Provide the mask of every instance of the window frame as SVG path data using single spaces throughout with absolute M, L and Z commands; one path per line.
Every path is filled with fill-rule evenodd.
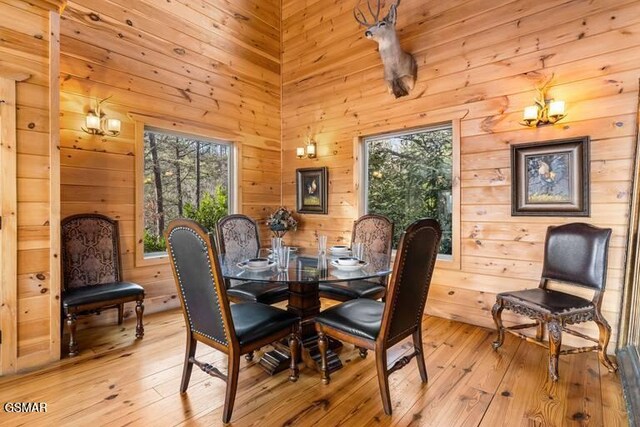
M 193 138 L 206 142 L 229 145 L 230 149 L 229 170 L 229 191 L 228 195 L 229 215 L 237 212 L 241 197 L 241 190 L 238 184 L 240 180 L 239 173 L 239 159 L 241 159 L 241 147 L 237 140 L 232 135 L 223 133 L 190 124 L 178 126 L 180 124 L 174 121 L 156 120 L 148 117 L 130 113 L 129 115 L 135 122 L 135 219 L 135 267 L 153 266 L 168 263 L 168 253 L 151 256 L 145 256 L 144 245 L 144 142 L 144 132 L 148 130 L 178 136 Z
M 426 131 L 448 128 L 452 129 L 452 186 L 451 190 L 452 196 L 452 255 L 438 255 L 435 268 L 461 270 L 461 242 L 460 238 L 461 226 L 461 200 L 460 177 L 460 119 L 456 118 L 435 123 L 429 123 L 415 127 L 379 133 L 363 134 L 355 138 L 354 145 L 354 158 L 355 162 L 354 169 L 354 189 L 357 196 L 357 207 L 358 217 L 368 213 L 368 158 L 367 141 L 383 137 L 396 137 Z

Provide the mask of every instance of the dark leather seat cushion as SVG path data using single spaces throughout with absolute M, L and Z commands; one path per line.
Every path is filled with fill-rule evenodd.
M 270 303 L 287 300 L 288 296 L 288 286 L 278 283 L 245 282 L 233 285 L 227 289 L 227 294 L 229 297 L 248 302 L 257 302 Z
M 325 283 L 319 284 L 319 291 L 327 296 L 335 295 L 347 299 L 367 298 L 372 299 L 382 298 L 386 292 L 386 288 L 378 283 L 363 280 L 361 281 L 355 281 L 335 283 Z
M 510 300 L 519 303 L 523 302 L 530 306 L 539 308 L 552 314 L 560 314 L 571 310 L 592 309 L 594 304 L 590 301 L 581 297 L 554 290 L 537 288 L 511 292 L 504 292 L 497 295 L 503 299 Z
M 246 302 L 248 303 L 231 304 L 231 313 L 237 338 L 241 346 L 261 339 L 267 336 L 291 327 L 291 325 L 301 320 L 295 315 L 286 311 L 265 304 Z
M 376 339 L 380 331 L 382 316 L 384 310 L 385 304 L 378 301 L 367 299 L 355 299 L 332 307 L 320 313 L 315 320 L 316 322 L 347 333 L 356 336 L 372 340 Z
M 138 296 L 144 294 L 144 288 L 140 285 L 128 282 L 112 282 L 114 283 L 103 284 L 76 288 L 63 292 L 62 301 L 64 307 L 78 306 L 86 304 L 109 301 L 115 299 Z

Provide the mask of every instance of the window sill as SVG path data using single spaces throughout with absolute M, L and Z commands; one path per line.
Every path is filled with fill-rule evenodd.
M 141 267 L 158 265 L 167 264 L 168 262 L 168 254 L 164 252 L 162 253 L 157 253 L 148 255 L 144 255 L 144 256 L 136 260 L 136 267 Z

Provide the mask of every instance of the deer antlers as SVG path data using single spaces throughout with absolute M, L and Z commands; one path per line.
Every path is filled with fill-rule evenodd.
M 353 13 L 355 20 L 361 25 L 367 27 L 374 25 L 379 22 L 380 22 L 381 0 L 377 0 L 376 11 L 374 12 L 371 4 L 371 0 L 358 0 L 357 4 L 354 8 Z M 367 8 L 370 14 L 375 20 L 371 23 L 368 22 L 364 12 L 361 9 L 361 2 L 365 1 L 367 5 Z M 399 6 L 401 0 L 397 0 L 393 6 L 391 7 L 395 7 Z

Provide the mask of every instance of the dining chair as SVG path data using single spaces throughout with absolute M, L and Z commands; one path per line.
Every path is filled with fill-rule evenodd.
M 78 355 L 78 347 L 76 337 L 76 324 L 78 315 L 98 313 L 105 309 L 118 308 L 118 324 L 122 324 L 124 316 L 124 303 L 135 302 L 137 319 L 136 338 L 142 338 L 144 334 L 143 318 L 145 292 L 143 286 L 123 280 L 119 243 L 119 222 L 101 214 L 79 214 L 66 217 L 61 224 L 61 258 L 63 291 L 61 299 L 63 312 L 70 333 L 69 356 Z
M 391 259 L 394 228 L 393 222 L 385 216 L 376 214 L 367 214 L 354 221 L 351 242 L 351 247 L 356 242 L 364 244 L 366 257 L 368 262 L 381 262 L 387 265 L 380 265 L 377 269 L 382 270 L 388 267 Z M 347 301 L 358 298 L 380 299 L 385 297 L 387 289 L 387 278 L 381 278 L 375 279 L 319 284 L 320 297 L 341 301 Z
M 194 221 L 181 219 L 172 221 L 165 232 L 165 237 L 179 297 L 187 328 L 187 343 L 180 392 L 183 393 L 187 390 L 193 366 L 197 366 L 206 373 L 226 382 L 226 393 L 222 420 L 226 423 L 231 419 L 237 388 L 240 356 L 253 351 L 265 345 L 288 337 L 288 341 L 291 357 L 289 380 L 296 381 L 298 377 L 298 370 L 296 362 L 299 353 L 299 317 L 286 311 L 264 304 L 253 302 L 230 304 L 227 295 L 216 252 L 207 232 L 203 227 Z M 201 342 L 228 355 L 228 372 L 224 374 L 216 368 L 195 358 L 197 342 Z
M 379 386 L 385 414 L 392 415 L 392 409 L 388 380 L 390 374 L 407 365 L 411 359 L 415 356 L 422 381 L 427 383 L 427 376 L 422 341 L 422 319 L 442 233 L 439 223 L 433 219 L 421 219 L 410 225 L 403 234 L 401 238 L 387 297 L 385 302 L 362 298 L 341 303 L 322 312 L 315 318 L 321 359 L 321 374 L 323 383 L 329 384 L 330 378 L 327 362 L 328 336 L 350 343 L 361 349 L 374 351 Z M 391 368 L 387 369 L 387 350 L 410 335 L 413 339 L 413 352 L 397 361 Z
M 503 344 L 505 331 L 549 349 L 548 372 L 553 382 L 559 380 L 558 363 L 560 354 L 572 354 L 590 351 L 597 351 L 601 363 L 611 372 L 617 371 L 617 365 L 609 359 L 606 351 L 611 333 L 611 328 L 601 312 L 601 308 L 606 282 L 608 247 L 612 230 L 608 228 L 600 228 L 584 223 L 572 223 L 549 227 L 546 233 L 542 276 L 538 288 L 499 293 L 492 311 L 499 338 L 492 344 L 496 350 Z M 592 300 L 548 288 L 549 282 L 560 282 L 594 291 Z M 593 346 L 561 350 L 562 339 L 562 331 L 597 343 Z M 534 319 L 535 323 L 522 324 L 508 327 L 503 326 L 501 315 L 504 309 Z M 595 339 L 565 326 L 594 320 L 599 330 L 599 339 Z M 520 329 L 537 327 L 535 340 L 519 332 Z M 543 342 L 545 325 L 548 332 L 548 345 Z
M 231 257 L 238 262 L 258 256 L 261 247 L 257 223 L 247 215 L 233 214 L 220 219 L 217 225 L 217 240 L 219 253 Z M 274 304 L 288 299 L 288 286 L 280 283 L 240 282 L 227 282 L 227 294 L 232 302 L 258 302 L 266 304 Z

